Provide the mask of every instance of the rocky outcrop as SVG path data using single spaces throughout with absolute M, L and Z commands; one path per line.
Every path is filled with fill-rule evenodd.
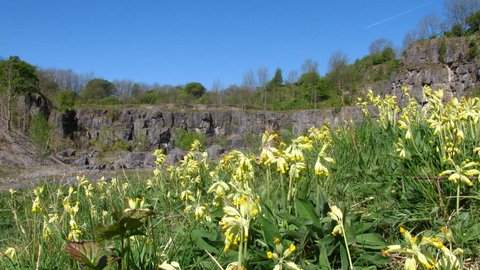
M 279 125 L 279 129 L 289 129 L 296 135 L 300 135 L 312 126 L 321 127 L 325 121 L 335 126 L 339 125 L 349 120 L 362 121 L 363 115 L 360 108 L 352 107 L 346 107 L 342 109 L 330 110 L 305 110 L 283 113 L 267 111 L 246 111 L 236 110 L 222 111 L 218 110 L 206 111 L 190 111 L 176 112 L 157 109 L 150 107 L 146 109 L 102 110 L 74 110 L 67 115 L 63 114 L 52 114 L 51 119 L 54 124 L 54 131 L 60 138 L 77 137 L 83 137 L 88 140 L 97 140 L 107 145 L 111 145 L 119 141 L 124 141 L 133 144 L 142 142 L 146 150 L 151 150 L 159 148 L 163 149 L 167 152 L 175 147 L 176 131 L 181 128 L 188 132 L 197 132 L 207 137 L 214 138 L 225 138 L 228 143 L 227 148 L 238 148 L 238 144 L 249 134 L 255 134 L 259 136 L 265 129 L 268 122 L 274 120 Z M 63 119 L 70 119 L 68 122 Z
M 442 38 L 425 40 L 414 43 L 407 49 L 403 56 L 403 65 L 400 70 L 392 74 L 386 82 L 367 86 L 376 90 L 381 95 L 389 94 L 402 97 L 402 87 L 410 87 L 412 95 L 420 101 L 423 99 L 423 94 L 422 89 L 424 85 L 428 85 L 435 90 L 442 89 L 446 100 L 463 96 L 468 89 L 480 88 L 480 62 L 478 57 L 472 58 L 469 52 L 471 46 L 471 42 L 477 42 L 474 37 L 448 38 Z

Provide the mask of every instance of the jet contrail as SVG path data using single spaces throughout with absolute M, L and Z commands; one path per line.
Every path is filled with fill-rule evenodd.
M 377 25 L 395 18 L 403 15 L 420 8 L 424 6 L 428 5 L 434 2 L 438 1 L 439 0 L 434 0 L 427 3 L 421 5 L 409 10 L 391 17 L 375 23 L 370 25 L 364 28 L 367 29 Z

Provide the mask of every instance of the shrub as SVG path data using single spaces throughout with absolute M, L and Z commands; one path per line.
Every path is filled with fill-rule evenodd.
M 180 128 L 175 131 L 176 135 L 175 147 L 187 151 L 191 149 L 191 145 L 194 141 L 195 140 L 199 140 L 202 145 L 206 142 L 207 138 L 201 135 L 200 133 L 192 131 L 187 133 L 185 129 L 181 128 Z
M 477 39 L 471 39 L 470 42 L 468 52 L 468 56 L 470 59 L 474 59 L 475 58 L 480 54 L 479 49 L 478 43 Z
M 44 115 L 40 114 L 36 114 L 30 122 L 30 129 L 29 131 L 30 137 L 42 147 L 47 149 L 49 139 L 51 134 L 52 128 L 47 119 Z
M 442 40 L 439 47 L 438 51 L 439 55 L 439 61 L 442 63 L 446 63 L 446 59 L 447 45 L 445 39 L 442 39 Z

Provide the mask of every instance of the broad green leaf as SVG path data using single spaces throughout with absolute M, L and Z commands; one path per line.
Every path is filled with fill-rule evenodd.
M 117 236 L 121 236 L 122 231 L 119 223 L 114 223 L 114 224 L 107 226 L 108 225 L 98 224 L 94 229 L 94 233 L 98 235 L 97 241 L 107 240 L 111 239 Z
M 319 263 L 319 267 L 322 269 L 331 269 L 330 264 L 328 258 L 328 256 L 325 245 L 322 244 L 320 247 Z
M 78 261 L 88 267 L 96 268 L 98 262 L 103 255 L 101 246 L 93 242 L 69 242 L 66 247 L 67 252 L 71 255 L 73 259 Z
M 341 264 L 341 268 L 342 270 L 346 270 L 349 269 L 349 263 L 347 251 L 344 245 L 340 245 L 340 252 Z
M 211 240 L 211 238 L 215 238 L 216 234 L 214 232 L 210 232 L 202 230 L 193 230 L 191 235 L 197 246 L 200 248 L 216 254 L 220 253 L 218 249 L 214 246 L 210 244 L 207 240 Z
M 137 230 L 144 224 L 142 220 L 146 218 L 158 214 L 154 211 L 146 210 L 131 210 L 123 212 L 116 211 L 111 214 L 116 221 L 116 222 L 110 225 L 98 224 L 94 229 L 94 233 L 98 234 L 98 241 L 111 239 L 116 236 L 123 238 L 135 235 L 144 235 L 143 231 Z
M 305 226 L 308 222 L 308 220 L 299 218 L 284 212 L 276 214 L 279 216 L 285 220 L 290 224 L 292 224 L 298 227 Z M 312 221 L 310 221 L 310 224 L 312 224 Z
M 355 240 L 357 244 L 363 248 L 378 249 L 382 249 L 386 248 L 387 245 L 383 238 L 382 238 L 380 234 L 376 233 L 367 233 L 363 234 L 357 235 L 356 236 Z
M 66 247 L 67 251 L 72 257 L 74 259 L 83 264 L 86 267 L 83 269 L 92 269 L 96 270 L 107 269 L 113 269 L 115 262 L 120 260 L 120 258 L 114 255 L 102 255 L 102 248 L 97 244 L 93 242 L 69 242 Z
M 297 210 L 299 216 L 302 218 L 312 221 L 315 225 L 319 227 L 320 226 L 319 219 L 312 204 L 308 201 L 304 199 L 297 198 L 295 201 L 296 210 Z
M 260 224 L 262 233 L 265 241 L 270 247 L 275 248 L 274 239 L 275 238 L 281 239 L 282 238 L 277 226 L 272 223 L 272 222 L 265 218 L 261 215 L 257 215 L 256 219 Z

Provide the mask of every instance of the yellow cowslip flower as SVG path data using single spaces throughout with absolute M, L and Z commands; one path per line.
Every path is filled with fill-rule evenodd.
M 10 259 L 11 260 L 13 260 L 16 256 L 16 249 L 12 247 L 7 247 L 5 252 L 3 253 L 3 257 L 4 256 Z
M 442 172 L 441 175 L 449 175 L 448 180 L 453 181 L 455 184 L 462 183 L 468 186 L 473 186 L 473 184 L 470 180 L 469 177 L 473 177 L 475 175 L 480 175 L 480 171 L 476 169 L 471 169 L 471 167 L 476 166 L 477 166 L 477 163 L 469 160 L 468 159 L 464 161 L 459 165 L 455 164 L 455 162 L 450 158 L 444 158 L 445 161 L 455 167 L 455 169 L 451 170 L 447 170 Z
M 160 265 L 158 265 L 159 270 L 160 269 L 171 270 L 181 270 L 179 263 L 175 261 L 170 262 L 172 263 L 167 263 L 167 260 Z
M 268 253 L 267 251 L 267 258 L 272 259 L 273 259 L 273 253 L 269 251 Z
M 85 191 L 85 194 L 86 198 L 90 198 L 94 197 L 93 193 L 91 192 L 94 190 L 94 186 L 91 183 L 87 183 L 89 184 L 83 186 Z
M 307 167 L 305 163 L 303 162 L 296 162 L 292 164 L 289 171 L 289 175 L 290 179 L 298 179 L 300 176 L 301 171 L 303 171 L 307 169 Z
M 188 200 L 195 201 L 195 199 L 192 195 L 193 193 L 189 190 L 184 190 L 186 191 L 182 191 L 180 195 L 180 199 L 183 200 Z
M 331 212 L 327 212 L 329 213 L 327 214 L 331 216 L 333 220 L 338 221 L 342 221 L 343 219 L 343 214 L 339 208 L 335 205 L 334 205 L 329 208 L 331 208 Z
M 49 226 L 47 224 L 46 220 L 44 220 L 44 224 L 42 234 L 43 232 L 43 237 L 49 237 L 53 234 L 52 233 Z
M 127 211 L 131 210 L 138 209 L 142 210 L 146 208 L 144 207 L 145 201 L 145 197 L 139 198 L 135 198 L 134 200 L 128 197 L 126 197 L 126 198 L 128 202 L 129 208 L 125 209 L 124 212 Z
M 161 149 L 155 149 L 154 153 L 151 154 L 156 157 L 155 163 L 159 165 L 162 164 L 163 164 L 166 159 L 166 155 L 165 155 L 163 150 Z
M 400 232 L 403 236 L 406 243 L 406 248 L 399 245 L 394 245 L 388 246 L 388 250 L 384 253 L 398 253 L 407 255 L 404 266 L 404 269 L 417 269 L 417 266 L 419 263 L 428 269 L 433 268 L 436 264 L 435 258 L 427 250 L 421 249 L 422 246 L 427 245 L 435 245 L 436 242 L 431 239 L 427 237 L 423 237 L 421 243 L 417 244 L 416 238 L 411 235 L 405 228 L 401 227 Z
M 9 190 L 10 195 L 11 193 L 11 198 L 14 198 L 15 194 L 19 191 L 17 190 L 15 190 L 11 188 Z
M 83 234 L 75 224 L 75 226 L 71 226 L 69 233 L 67 237 L 67 240 L 72 241 L 74 241 L 78 242 L 80 238 L 81 235 Z
M 256 203 L 250 199 L 248 199 L 236 208 L 232 206 L 226 205 L 223 209 L 226 215 L 222 218 L 219 224 L 225 232 L 225 247 L 224 249 L 226 253 L 231 247 L 233 248 L 247 241 L 249 233 L 249 228 L 251 220 L 258 214 L 258 209 Z
M 440 228 L 444 234 L 445 239 L 450 243 L 453 243 L 454 241 L 453 234 L 451 230 L 445 227 L 441 226 Z
M 293 262 L 291 261 L 286 261 L 285 263 L 288 267 L 289 269 L 298 270 L 304 270 L 300 268 Z
M 37 210 L 41 212 L 43 210 L 40 205 L 40 197 L 38 196 L 34 199 L 31 209 L 32 212 L 36 212 Z

